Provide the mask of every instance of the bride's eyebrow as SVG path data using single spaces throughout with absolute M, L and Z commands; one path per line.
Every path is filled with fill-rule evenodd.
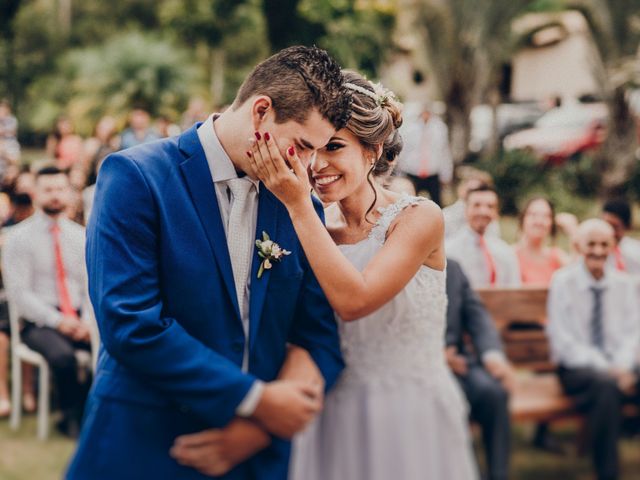
M 333 136 L 330 140 L 330 142 L 337 141 L 341 141 L 345 142 L 346 140 L 339 136 Z

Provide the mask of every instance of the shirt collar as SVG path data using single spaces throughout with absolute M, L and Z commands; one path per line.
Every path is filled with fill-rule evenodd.
M 607 271 L 609 269 L 605 267 L 604 276 L 600 280 L 596 280 L 591 274 L 587 268 L 585 264 L 584 259 L 580 259 L 577 268 L 580 273 L 578 278 L 578 282 L 581 289 L 588 290 L 592 287 L 605 288 L 609 285 L 610 281 L 610 276 Z
M 60 226 L 63 224 L 65 219 L 63 215 L 56 220 L 39 209 L 37 209 L 33 215 L 34 220 L 48 228 L 52 227 L 56 222 Z
M 211 175 L 214 183 L 225 182 L 229 180 L 239 178 L 234 165 L 218 138 L 213 125 L 219 114 L 212 114 L 207 119 L 197 130 L 198 136 L 204 151 Z M 255 185 L 257 191 L 259 191 L 259 181 L 251 179 L 247 175 L 246 179 Z

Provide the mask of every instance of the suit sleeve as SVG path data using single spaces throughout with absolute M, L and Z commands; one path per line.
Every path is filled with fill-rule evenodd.
M 327 391 L 332 387 L 344 366 L 341 354 L 337 326 L 333 312 L 305 257 L 305 271 L 300 294 L 298 298 L 293 325 L 289 333 L 289 341 L 307 350 L 317 365 L 325 380 L 325 384 Z M 319 202 L 315 202 L 316 210 L 324 222 L 322 208 Z
M 466 276 L 460 267 L 457 266 L 457 275 L 459 275 L 461 280 L 459 284 L 460 292 L 462 299 L 462 312 L 464 327 L 469 333 L 479 358 L 489 351 L 498 351 L 502 352 L 502 346 L 498 332 L 491 316 L 483 304 L 477 293 L 473 290 Z
M 210 349 L 188 334 L 177 320 L 164 316 L 159 273 L 159 224 L 156 201 L 138 165 L 124 154 L 112 154 L 101 168 L 93 211 L 87 233 L 87 260 L 90 295 L 95 311 L 103 344 L 108 353 L 126 368 L 172 401 L 188 408 L 214 428 L 224 426 L 234 417 L 236 408 L 251 388 L 256 378 L 242 372 L 237 365 Z

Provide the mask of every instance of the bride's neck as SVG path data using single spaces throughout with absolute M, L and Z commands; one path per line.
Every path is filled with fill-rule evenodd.
M 367 182 L 363 187 L 338 202 L 339 209 L 348 228 L 356 228 L 368 225 L 374 220 L 377 207 L 381 205 L 384 197 L 382 189 L 373 181 L 375 192 Z

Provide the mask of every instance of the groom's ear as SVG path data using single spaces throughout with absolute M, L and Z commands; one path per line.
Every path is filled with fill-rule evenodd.
M 260 125 L 263 123 L 273 110 L 273 105 L 270 96 L 262 95 L 255 98 L 252 105 L 252 112 L 251 110 L 253 124 L 255 130 L 260 130 Z

